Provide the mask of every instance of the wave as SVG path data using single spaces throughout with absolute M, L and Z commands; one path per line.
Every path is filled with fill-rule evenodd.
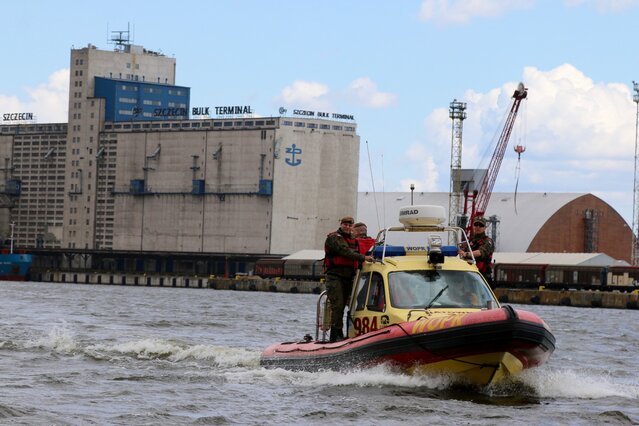
M 29 338 L 25 341 L 21 342 L 6 340 L 0 342 L 0 347 L 5 350 L 42 349 L 65 355 L 84 355 L 95 360 L 106 361 L 121 357 L 122 355 L 131 356 L 141 360 L 164 360 L 172 362 L 193 361 L 203 361 L 213 365 L 225 368 L 238 367 L 258 367 L 260 351 L 243 348 L 238 348 L 219 345 L 205 345 L 199 344 L 193 345 L 152 337 L 114 343 L 83 343 L 67 325 L 67 323 L 55 326 L 44 335 Z
M 0 342 L 0 347 L 4 350 L 31 348 L 46 349 L 60 354 L 82 355 L 98 360 L 116 360 L 124 356 L 150 361 L 159 360 L 177 363 L 192 361 L 204 366 L 221 367 L 215 374 L 222 374 L 228 382 L 263 382 L 276 385 L 283 384 L 297 387 L 318 386 L 395 387 L 410 390 L 449 390 L 459 384 L 450 375 L 412 375 L 403 373 L 386 365 L 343 371 L 302 372 L 277 369 L 266 369 L 259 366 L 260 350 L 218 345 L 191 344 L 150 337 L 120 342 L 85 344 L 64 323 L 52 328 L 46 335 L 29 339 L 24 343 L 7 340 Z M 622 377 L 614 377 L 604 371 L 569 368 L 558 369 L 547 365 L 539 368 L 527 370 L 512 379 L 479 391 L 489 397 L 507 397 L 517 395 L 533 398 L 557 398 L 600 399 L 612 397 L 639 400 L 639 380 L 632 374 Z
M 178 362 L 186 360 L 200 360 L 212 362 L 215 366 L 230 367 L 242 366 L 247 367 L 259 365 L 259 352 L 254 350 L 213 345 L 187 345 L 160 339 L 146 338 L 144 339 L 114 344 L 98 344 L 87 348 L 88 351 L 107 352 L 130 355 L 140 359 L 162 359 L 174 362 Z
M 80 347 L 72 331 L 71 332 L 64 322 L 62 325 L 53 327 L 45 336 L 29 339 L 25 344 L 25 348 L 37 348 L 53 350 L 53 351 L 61 353 L 73 353 L 78 351 Z
M 301 386 L 323 386 L 392 387 L 403 388 L 408 391 L 438 391 L 443 398 L 454 391 L 457 397 L 463 394 L 472 395 L 482 395 L 488 398 L 501 399 L 507 405 L 509 400 L 515 404 L 524 401 L 533 401 L 541 399 L 575 398 L 582 399 L 602 399 L 611 397 L 633 399 L 639 399 L 639 383 L 635 377 L 629 377 L 625 380 L 602 374 L 567 369 L 561 370 L 551 370 L 544 368 L 531 369 L 500 383 L 481 389 L 466 386 L 458 382 L 453 376 L 444 374 L 426 374 L 410 375 L 402 373 L 386 365 L 381 365 L 370 368 L 345 372 L 325 371 L 317 373 L 288 371 L 280 369 L 267 370 L 263 369 L 263 380 L 272 384 L 283 384 Z M 228 382 L 233 378 L 227 377 Z

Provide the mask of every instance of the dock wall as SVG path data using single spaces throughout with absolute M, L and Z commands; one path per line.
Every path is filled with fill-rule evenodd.
M 35 281 L 68 283 L 73 284 L 88 284 L 196 288 L 208 288 L 218 290 L 252 291 L 317 294 L 324 290 L 324 284 L 319 282 L 285 280 L 255 279 L 245 277 L 238 279 L 211 277 L 134 274 L 85 272 L 67 272 L 40 273 L 31 278 Z M 639 309 L 639 292 L 625 293 L 614 291 L 609 292 L 595 291 L 580 291 L 576 290 L 562 291 L 539 289 L 510 289 L 498 288 L 493 291 L 501 303 L 528 304 L 602 308 L 625 309 Z

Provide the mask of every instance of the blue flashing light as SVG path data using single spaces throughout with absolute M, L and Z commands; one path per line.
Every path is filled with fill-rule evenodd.
M 456 246 L 452 245 L 446 245 L 448 246 L 443 246 L 442 245 L 441 250 L 445 257 L 446 256 L 457 256 L 458 252 L 458 250 Z
M 385 256 L 389 257 L 400 256 L 406 256 L 406 251 L 404 246 L 397 246 L 387 245 L 386 247 Z M 376 246 L 372 255 L 376 258 L 380 258 L 381 259 L 384 252 L 384 246 Z

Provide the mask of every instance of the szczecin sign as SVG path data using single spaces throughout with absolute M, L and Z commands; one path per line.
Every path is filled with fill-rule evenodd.
M 31 112 L 21 112 L 19 113 L 4 113 L 2 117 L 3 117 L 3 121 L 29 121 L 34 119 L 34 114 Z

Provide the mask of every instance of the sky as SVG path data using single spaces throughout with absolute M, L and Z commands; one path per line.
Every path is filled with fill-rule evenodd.
M 639 81 L 639 54 L 636 47 L 639 0 L 387 0 L 259 1 L 99 1 L 27 1 L 2 4 L 3 67 L 0 72 L 0 112 L 34 112 L 40 123 L 67 122 L 70 49 L 93 45 L 106 50 L 115 48 L 109 41 L 113 31 L 130 29 L 133 43 L 177 59 L 177 85 L 191 87 L 191 106 L 249 105 L 257 116 L 279 116 L 279 107 L 353 114 L 360 137 L 359 191 L 409 191 L 411 183 L 420 192 L 449 191 L 452 138 L 449 103 L 455 100 L 468 104 L 463 125 L 462 168 L 486 168 L 512 102 L 511 96 L 520 81 L 528 90 L 528 99 L 523 102 L 493 191 L 502 192 L 550 192 L 592 193 L 607 202 L 632 226 L 637 107 L 633 99 L 633 80 Z M 518 163 L 515 144 L 526 148 Z

